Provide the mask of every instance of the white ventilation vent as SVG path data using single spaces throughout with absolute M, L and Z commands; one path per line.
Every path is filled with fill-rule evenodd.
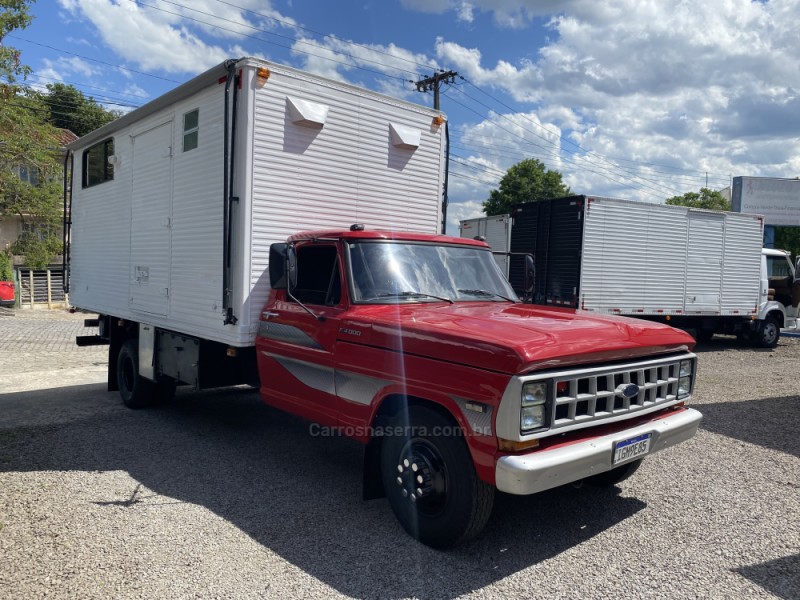
M 298 125 L 316 128 L 322 128 L 326 120 L 329 108 L 327 105 L 299 99 L 293 98 L 287 96 L 286 101 L 288 113 L 291 121 Z
M 419 129 L 409 127 L 390 123 L 390 132 L 392 145 L 399 148 L 414 150 L 419 147 L 421 137 L 421 133 Z

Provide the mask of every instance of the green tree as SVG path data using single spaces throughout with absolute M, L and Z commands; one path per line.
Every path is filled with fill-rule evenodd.
M 546 199 L 570 196 L 570 188 L 563 183 L 561 172 L 547 169 L 543 163 L 536 159 L 525 159 L 508 169 L 507 174 L 500 180 L 499 189 L 491 190 L 489 199 L 483 202 L 483 208 L 486 215 L 490 216 L 508 213 L 513 205 L 528 202 L 534 202 Z
M 731 211 L 731 202 L 724 197 L 720 192 L 705 188 L 701 188 L 699 193 L 693 192 L 688 192 L 680 196 L 675 196 L 666 200 L 666 205 L 686 206 L 692 208 L 727 211 Z
M 69 130 L 81 137 L 119 117 L 121 113 L 117 111 L 110 111 L 105 109 L 92 98 L 84 96 L 82 92 L 73 86 L 61 83 L 47 85 L 47 92 L 42 99 L 49 109 L 51 123 L 57 127 Z
M 800 256 L 800 227 L 782 226 L 775 226 L 775 248 L 786 250 L 791 252 L 794 257 Z
M 31 70 L 21 63 L 19 50 L 3 45 L 0 54 L 0 181 L 0 216 L 16 215 L 21 218 L 26 232 L 10 249 L 14 254 L 25 254 L 27 264 L 34 268 L 43 268 L 61 249 L 60 229 L 61 213 L 61 163 L 58 130 L 47 122 L 48 110 L 36 93 L 28 91 L 16 83 L 20 78 L 24 79 Z M 28 12 L 29 0 L 0 0 L 0 43 L 10 31 L 27 26 L 32 21 Z
M 4 251 L 0 251 L 0 281 L 13 281 L 14 277 L 10 257 L 8 253 Z
M 30 68 L 22 64 L 20 58 L 20 51 L 4 43 L 5 36 L 12 31 L 25 28 L 31 23 L 32 17 L 28 10 L 34 0 L 0 0 L 0 78 L 4 79 L 8 84 L 13 84 L 20 78 L 24 79 L 30 72 Z M 8 99 L 4 94 L 3 99 Z M 0 84 L 5 88 L 6 84 Z

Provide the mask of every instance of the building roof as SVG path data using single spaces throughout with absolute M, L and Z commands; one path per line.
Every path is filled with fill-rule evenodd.
M 59 129 L 58 135 L 59 147 L 64 148 L 70 143 L 78 139 L 78 136 L 70 130 L 61 128 L 63 129 Z

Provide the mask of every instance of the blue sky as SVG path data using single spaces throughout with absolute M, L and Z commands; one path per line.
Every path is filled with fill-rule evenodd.
M 33 24 L 3 41 L 22 50 L 22 60 L 35 71 L 27 83 L 38 86 L 63 80 L 110 107 L 129 111 L 227 58 L 252 54 L 431 106 L 432 96 L 418 93 L 410 82 L 430 75 L 434 69 L 454 70 L 464 77 L 442 91 L 441 106 L 450 120 L 452 151 L 448 232 L 457 233 L 458 220 L 481 215 L 481 203 L 510 166 L 525 158 L 537 158 L 561 173 L 574 192 L 656 201 L 705 186 L 721 190 L 734 175 L 800 177 L 800 4 L 795 0 L 708 0 L 701 2 L 660 0 L 368 0 L 364 1 L 238 0 L 40 0 L 32 5 Z

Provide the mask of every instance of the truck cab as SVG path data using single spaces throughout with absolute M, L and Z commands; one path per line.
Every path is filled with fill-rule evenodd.
M 790 253 L 785 250 L 762 248 L 760 298 L 757 319 L 764 324 L 759 328 L 758 333 L 765 341 L 777 340 L 781 329 L 796 329 L 800 302 L 800 280 L 798 280 L 796 266 L 792 263 Z

